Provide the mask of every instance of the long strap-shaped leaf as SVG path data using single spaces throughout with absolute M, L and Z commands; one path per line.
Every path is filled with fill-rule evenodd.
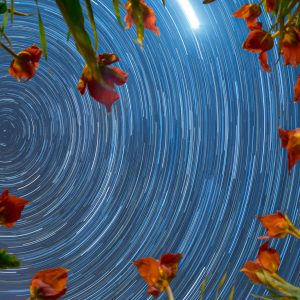
M 120 7 L 120 1 L 118 0 L 113 0 L 113 5 L 115 13 L 116 19 L 117 17 L 117 20 L 121 27 L 124 29 L 124 28 L 121 18 L 120 14 L 120 10 L 119 5 Z
M 47 61 L 47 46 L 45 30 L 42 20 L 38 4 L 38 0 L 35 0 L 36 6 L 37 6 L 38 14 L 38 20 L 40 36 L 41 47 L 42 47 L 44 57 Z
M 85 0 L 85 3 L 88 14 L 88 17 L 93 31 L 94 37 L 95 50 L 97 53 L 98 47 L 98 36 L 95 22 L 92 8 L 90 0 Z
M 75 41 L 76 46 L 78 50 L 85 60 L 88 65 L 91 69 L 95 76 L 100 79 L 101 75 L 97 67 L 96 56 L 95 50 L 93 49 L 91 41 L 89 36 L 84 27 L 84 18 L 81 5 L 79 0 L 55 0 L 70 30 Z
M 11 0 L 10 5 L 11 3 L 10 7 L 10 11 L 11 11 L 10 15 L 11 23 L 13 23 L 14 11 L 14 0 Z

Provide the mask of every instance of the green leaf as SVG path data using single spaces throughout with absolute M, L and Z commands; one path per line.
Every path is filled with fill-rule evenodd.
M 204 295 L 206 284 L 207 279 L 205 276 L 204 279 L 201 285 L 201 291 L 200 300 L 203 300 L 204 299 Z
M 95 22 L 92 8 L 90 0 L 85 0 L 85 4 L 87 9 L 89 21 L 93 31 L 94 36 L 95 52 L 97 52 L 98 48 L 98 36 Z
M 235 288 L 233 287 L 232 287 L 229 297 L 229 299 L 227 300 L 233 300 L 234 292 L 235 292 Z
M 2 36 L 5 30 L 8 18 L 8 11 L 6 11 L 3 17 L 1 28 L 0 33 L 1 33 L 1 37 Z
M 39 7 L 38 4 L 38 0 L 35 0 L 35 2 L 37 7 L 38 13 L 38 20 L 40 36 L 41 48 L 42 46 L 43 54 L 46 61 L 47 59 L 47 46 L 45 30 L 42 20 Z
M 71 36 L 71 32 L 68 28 L 67 38 L 67 42 L 69 42 Z
M 96 54 L 94 50 L 89 36 L 84 27 L 84 18 L 81 5 L 79 0 L 56 0 L 56 4 L 57 4 L 64 18 L 73 37 L 75 41 L 76 46 L 78 50 L 85 60 L 88 65 L 99 79 L 101 75 L 98 69 L 96 59 Z
M 10 8 L 10 15 L 11 23 L 13 23 L 14 9 L 14 0 L 10 0 L 12 1 L 9 3 L 11 3 Z
M 5 2 L 1 2 L 0 5 L 0 14 L 4 14 L 7 10 L 7 6 Z
M 165 6 L 166 4 L 166 0 L 162 0 L 163 5 Z
M 215 297 L 215 300 L 217 300 L 219 296 L 219 293 L 225 282 L 227 277 L 227 273 L 225 273 L 222 277 L 218 285 Z
M 4 269 L 11 268 L 19 267 L 21 262 L 20 261 L 16 256 L 9 254 L 3 249 L 0 249 L 0 269 Z
M 120 1 L 118 0 L 113 0 L 113 3 L 115 15 L 119 24 L 120 24 L 120 25 L 124 30 L 124 27 L 121 19 L 120 12 L 120 7 L 119 9 Z

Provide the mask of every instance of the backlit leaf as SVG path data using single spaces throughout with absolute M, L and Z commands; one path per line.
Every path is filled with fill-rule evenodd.
M 94 37 L 95 50 L 97 53 L 98 47 L 98 36 L 95 22 L 92 8 L 90 0 L 85 0 L 85 2 L 88 14 L 88 17 L 93 31 Z
M 4 269 L 11 268 L 19 267 L 20 265 L 20 260 L 15 256 L 7 253 L 4 249 L 0 249 L 0 269 Z
M 118 0 L 113 0 L 113 3 L 115 15 L 117 19 L 118 22 L 123 29 L 124 27 L 121 19 L 120 12 L 120 7 L 119 9 L 120 1 Z
M 43 51 L 44 57 L 47 61 L 47 47 L 46 38 L 45 29 L 42 20 L 37 0 L 35 0 L 38 12 L 38 20 L 40 36 L 40 40 L 42 49 Z

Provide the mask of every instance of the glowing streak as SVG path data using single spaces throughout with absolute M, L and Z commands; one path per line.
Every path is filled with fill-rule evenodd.
M 193 29 L 197 29 L 199 27 L 200 23 L 193 9 L 193 8 L 188 0 L 178 0 L 179 5 L 180 5 L 184 12 L 190 24 Z

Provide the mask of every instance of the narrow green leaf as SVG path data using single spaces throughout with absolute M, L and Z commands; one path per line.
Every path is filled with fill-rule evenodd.
M 124 30 L 124 27 L 121 19 L 120 12 L 120 7 L 119 9 L 120 1 L 118 0 L 113 0 L 113 3 L 115 15 L 119 24 L 120 24 L 120 25 Z
M 225 282 L 227 277 L 227 273 L 225 273 L 222 277 L 218 285 L 215 297 L 215 300 L 217 300 L 219 296 L 220 291 L 223 286 Z
M 95 51 L 92 46 L 90 38 L 84 27 L 84 18 L 81 5 L 79 0 L 56 0 L 56 3 L 62 14 L 75 41 L 76 47 L 87 63 L 96 77 L 101 78 L 101 75 L 98 68 L 96 60 L 96 55 Z
M 3 249 L 0 249 L 0 269 L 4 269 L 11 268 L 19 267 L 21 262 L 20 261 L 16 256 L 9 254 Z
M 71 32 L 68 28 L 67 38 L 67 42 L 69 42 L 71 36 Z
M 7 10 L 7 6 L 5 2 L 1 2 L 0 5 L 0 14 L 4 14 Z
M 229 298 L 228 300 L 233 300 L 233 298 L 235 290 L 234 286 L 233 286 L 230 293 Z
M 166 4 L 166 0 L 162 0 L 163 5 L 165 6 Z
M 206 280 L 207 280 L 205 276 L 204 279 L 201 285 L 201 291 L 200 300 L 203 300 L 204 299 L 204 295 L 206 284 Z
M 42 20 L 39 7 L 38 4 L 38 0 L 35 0 L 36 6 L 37 6 L 38 16 L 38 20 L 40 36 L 41 48 L 42 46 L 43 54 L 46 61 L 47 59 L 47 46 L 45 30 Z
M 94 18 L 93 11 L 90 0 L 85 0 L 85 4 L 87 9 L 89 21 L 93 31 L 94 36 L 95 52 L 97 52 L 98 48 L 98 37 L 97 30 Z
M 2 36 L 5 30 L 8 18 L 8 11 L 6 11 L 3 17 L 1 28 L 1 36 Z

